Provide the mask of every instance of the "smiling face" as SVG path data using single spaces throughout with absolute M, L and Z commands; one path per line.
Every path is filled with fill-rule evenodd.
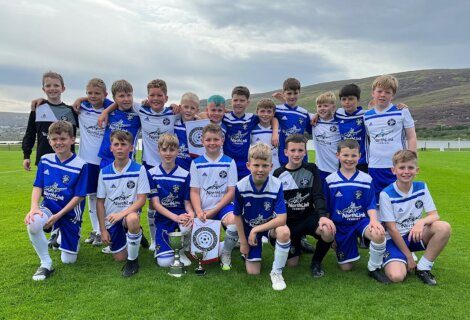
M 286 103 L 287 104 L 292 107 L 295 107 L 300 94 L 300 90 L 284 90 L 283 92 L 283 96 Z
M 355 172 L 360 156 L 360 154 L 359 149 L 355 148 L 352 149 L 347 147 L 342 147 L 340 151 L 336 153 L 336 155 L 341 165 L 341 169 L 339 169 L 343 172 Z
M 94 86 L 90 86 L 92 87 L 87 87 L 86 92 L 88 102 L 95 108 L 99 108 L 103 106 L 104 100 L 107 96 L 107 92 L 101 88 Z
M 53 103 L 60 103 L 61 101 L 61 93 L 65 92 L 65 87 L 64 87 L 59 79 L 49 77 L 45 77 L 43 81 L 43 86 L 42 91 L 46 94 L 48 101 L 52 102 Z
M 222 105 L 217 105 L 216 107 L 215 103 L 211 103 L 211 104 L 207 106 L 207 115 L 211 123 L 220 124 L 220 122 L 221 122 L 225 112 L 225 107 Z
M 153 111 L 158 112 L 162 111 L 166 102 L 168 101 L 168 97 L 161 88 L 152 88 L 148 89 L 148 103 Z
M 53 133 L 49 134 L 48 138 L 50 146 L 51 146 L 54 151 L 60 158 L 67 157 L 71 152 L 71 147 L 75 142 L 75 138 L 70 136 L 67 132 L 63 132 L 59 134 L 57 133 Z
M 414 178 L 419 172 L 419 168 L 415 160 L 410 160 L 412 161 L 400 162 L 396 163 L 392 168 L 392 172 L 396 175 L 398 182 L 405 184 L 411 184 Z
M 286 156 L 287 158 L 288 156 L 288 163 L 291 168 L 297 168 L 301 166 L 304 158 L 306 154 L 306 147 L 305 143 L 300 143 L 288 142 L 284 151 Z
M 190 121 L 195 119 L 195 115 L 199 112 L 199 105 L 197 102 L 190 100 L 183 100 L 181 103 L 181 114 L 183 121 Z
M 334 114 L 335 110 L 335 104 L 327 103 L 317 104 L 317 112 L 320 118 L 323 119 L 328 120 L 332 118 Z
M 174 166 L 175 164 L 175 160 L 178 154 L 178 148 L 174 146 L 164 145 L 161 148 L 160 146 L 158 150 L 162 163 L 163 166 Z
M 239 117 L 243 115 L 245 111 L 249 104 L 249 99 L 245 96 L 243 95 L 233 94 L 231 103 L 234 114 Z
M 272 124 L 271 123 L 271 122 L 274 116 L 274 110 L 271 108 L 258 108 L 257 112 L 260 122 L 261 125 L 266 127 Z
M 356 111 L 358 106 L 359 102 L 358 98 L 355 96 L 343 96 L 340 101 L 342 106 L 346 112 L 350 114 Z
M 394 94 L 392 89 L 390 88 L 387 89 L 379 86 L 377 86 L 372 92 L 373 103 L 376 108 L 380 110 L 387 108 L 390 104 L 393 98 Z
M 133 104 L 133 92 L 117 91 L 115 95 L 113 96 L 115 103 L 118 105 L 118 109 L 122 111 L 126 111 L 131 109 Z
M 222 145 L 223 147 L 224 140 L 220 134 L 212 132 L 207 132 L 203 135 L 202 139 L 202 143 L 205 148 L 207 154 L 212 157 L 216 157 L 216 156 L 220 155 L 221 149 Z
M 264 183 L 268 177 L 273 165 L 271 160 L 267 160 L 250 158 L 248 162 L 247 163 L 247 167 L 250 171 L 255 185 L 259 186 L 263 184 L 265 184 Z

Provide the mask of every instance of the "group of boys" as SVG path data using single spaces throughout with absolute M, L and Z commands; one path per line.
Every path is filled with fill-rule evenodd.
M 250 91 L 245 87 L 235 87 L 232 92 L 232 110 L 228 111 L 222 96 L 211 96 L 205 113 L 199 114 L 199 98 L 193 93 L 184 93 L 179 106 L 165 107 L 168 100 L 166 83 L 159 79 L 148 83 L 148 99 L 141 104 L 133 103 L 133 87 L 125 79 L 114 82 L 111 90 L 115 104 L 106 99 L 106 86 L 101 79 L 91 79 L 87 86 L 87 97 L 77 101 L 79 113 L 61 102 L 60 94 L 65 89 L 61 75 L 49 71 L 43 77 L 43 89 L 48 98 L 32 111 L 23 143 L 26 169 L 30 168 L 29 161 L 35 129 L 38 137 L 38 169 L 32 195 L 31 208 L 25 219 L 30 239 L 42 263 L 32 279 L 42 281 L 54 271 L 43 230 L 59 229 L 61 257 L 64 263 L 76 262 L 85 196 L 90 194 L 89 209 L 94 235 L 88 242 L 105 243 L 117 261 L 126 261 L 122 275 L 130 276 L 138 272 L 138 254 L 143 236 L 140 224 L 140 211 L 149 196 L 148 220 L 157 264 L 162 267 L 171 265 L 175 256 L 168 244 L 168 233 L 177 229 L 190 232 L 195 216 L 203 222 L 209 219 L 220 220 L 225 229 L 225 237 L 220 257 L 222 270 L 231 270 L 231 254 L 238 242 L 249 274 L 260 274 L 263 237 L 267 237 L 274 247 L 274 260 L 270 275 L 273 289 L 282 290 L 287 288 L 281 272 L 285 266 L 296 266 L 299 262 L 302 236 L 310 235 L 318 239 L 311 263 L 313 277 L 323 277 L 322 261 L 331 246 L 335 247 L 341 270 L 351 270 L 353 261 L 359 260 L 357 237 L 370 241 L 369 275 L 381 283 L 402 282 L 408 271 L 417 268 L 417 275 L 427 284 L 437 284 L 430 271 L 434 261 L 449 239 L 451 226 L 440 221 L 426 185 L 412 180 L 417 173 L 416 140 L 413 121 L 408 109 L 400 109 L 391 103 L 397 88 L 397 80 L 391 76 L 380 76 L 372 85 L 373 109 L 366 111 L 359 107 L 360 89 L 354 83 L 340 89 L 341 108 L 335 112 L 335 95 L 329 92 L 317 98 L 317 117 L 297 105 L 301 83 L 291 77 L 284 82 L 281 96 L 284 103 L 277 106 L 271 99 L 261 99 L 257 105 L 257 115 L 244 112 L 249 105 Z M 205 151 L 199 158 L 189 155 L 185 122 L 206 117 L 211 121 L 203 130 L 202 141 Z M 306 132 L 313 133 L 317 165 L 307 162 Z M 141 130 L 143 145 L 142 166 L 134 161 L 137 139 Z M 79 123 L 81 128 L 79 156 L 74 156 L 75 128 Z M 426 250 L 417 265 L 413 259 L 411 251 Z M 182 262 L 190 265 L 190 260 L 183 254 Z M 424 207 L 427 217 L 420 218 Z M 185 242 L 184 250 L 189 251 L 189 244 Z M 104 129 L 97 124 L 107 122 Z

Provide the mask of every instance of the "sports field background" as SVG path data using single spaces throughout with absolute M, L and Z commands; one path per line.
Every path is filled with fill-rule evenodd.
M 311 255 L 301 256 L 301 266 L 284 270 L 287 289 L 281 292 L 272 291 L 269 276 L 273 257 L 271 246 L 264 246 L 262 275 L 248 276 L 237 251 L 233 253 L 233 270 L 223 273 L 216 264 L 209 266 L 207 277 L 197 277 L 193 272 L 194 266 L 189 267 L 189 273 L 180 279 L 169 277 L 166 270 L 156 266 L 150 251 L 141 249 L 139 258 L 141 269 L 135 277 L 123 278 L 120 274 L 122 263 L 114 263 L 111 256 L 102 254 L 99 249 L 82 244 L 90 229 L 88 214 L 84 214 L 81 249 L 76 265 L 61 265 L 59 251 L 51 252 L 56 272 L 46 282 L 32 282 L 31 277 L 39 263 L 24 226 L 23 219 L 30 206 L 31 186 L 36 173 L 22 171 L 22 152 L 0 150 L 0 319 L 138 319 L 147 318 L 170 319 L 233 319 L 237 318 L 256 319 L 405 319 L 470 319 L 470 296 L 468 287 L 470 283 L 470 231 L 469 227 L 470 203 L 470 152 L 448 152 L 428 151 L 419 153 L 421 172 L 417 178 L 427 182 L 442 219 L 451 223 L 453 231 L 447 248 L 436 262 L 433 271 L 439 284 L 435 287 L 427 287 L 412 275 L 404 283 L 385 286 L 376 282 L 367 276 L 367 250 L 361 250 L 362 258 L 352 272 L 344 273 L 337 268 L 334 254 L 330 251 L 324 261 L 326 276 L 320 279 L 312 279 L 309 270 Z M 148 236 L 147 223 L 144 218 L 143 225 Z

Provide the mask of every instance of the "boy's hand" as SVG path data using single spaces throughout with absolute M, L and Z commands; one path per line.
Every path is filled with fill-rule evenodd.
M 204 211 L 200 211 L 202 212 L 197 212 L 196 214 L 197 218 L 203 222 L 207 221 L 206 220 L 206 212 Z
M 107 114 L 101 114 L 98 119 L 98 126 L 101 128 L 103 128 L 103 125 L 106 126 L 108 122 L 108 118 Z
M 44 229 L 48 229 L 53 227 L 53 225 L 61 218 L 56 214 L 55 214 L 51 216 L 45 224 L 44 227 Z
M 279 133 L 277 133 L 273 132 L 272 136 L 271 143 L 273 147 L 278 147 L 279 145 Z
M 248 243 L 246 242 L 242 243 L 241 241 L 240 243 L 240 249 L 239 247 L 240 253 L 241 253 L 245 255 L 248 255 L 250 249 Z
M 176 114 L 180 114 L 181 112 L 181 106 L 173 103 L 173 104 L 170 105 L 170 106 L 172 109 L 175 115 Z
M 40 98 L 36 99 L 31 101 L 31 111 L 35 111 L 37 107 L 46 102 L 46 99 Z
M 258 243 L 257 238 L 257 233 L 254 228 L 250 231 L 250 233 L 248 239 L 248 244 L 251 246 L 257 246 Z
M 34 215 L 38 215 L 41 217 L 42 217 L 44 213 L 38 208 L 34 208 L 36 209 L 31 209 L 25 217 L 24 222 L 27 225 L 34 221 Z
M 122 220 L 123 216 L 121 213 L 113 213 L 106 217 L 106 218 L 110 223 L 114 224 L 119 221 Z
M 406 109 L 409 107 L 405 104 L 403 103 L 399 103 L 396 105 L 399 110 Z
M 148 103 L 148 99 L 145 99 L 141 101 L 141 105 L 144 106 L 149 106 Z
M 413 258 L 411 254 L 408 256 L 407 257 L 407 268 L 408 272 L 411 272 L 415 270 L 417 266 L 417 265 Z
M 326 230 L 330 230 L 334 235 L 336 232 L 336 228 L 333 222 L 329 219 L 325 217 L 320 217 L 319 221 L 318 225 L 319 224 L 320 231 Z
M 411 230 L 409 234 L 408 239 L 410 241 L 416 242 L 416 243 L 421 241 L 423 236 L 424 225 L 424 221 L 421 219 L 419 219 L 416 223 Z
M 106 245 L 110 245 L 111 243 L 111 238 L 109 232 L 105 229 L 106 230 L 101 230 L 101 238 L 102 242 Z
M 23 168 L 27 171 L 31 171 L 31 160 L 29 159 L 24 159 L 23 162 Z
M 316 125 L 318 121 L 319 117 L 317 113 L 315 113 L 314 115 L 313 113 L 310 123 L 312 126 L 316 126 Z
M 79 98 L 75 100 L 72 106 L 73 109 L 77 114 L 80 113 L 80 108 L 82 101 L 82 100 L 83 99 Z
M 185 222 L 181 224 L 185 227 L 191 227 L 193 224 L 193 216 L 191 214 L 185 213 L 181 215 L 179 215 L 183 217 Z
M 371 232 L 376 234 L 377 235 L 385 235 L 385 230 L 381 223 L 380 223 L 375 219 L 371 219 L 369 225 Z
M 280 92 L 276 92 L 272 94 L 272 97 L 284 103 L 285 103 L 285 101 L 283 93 L 279 91 Z

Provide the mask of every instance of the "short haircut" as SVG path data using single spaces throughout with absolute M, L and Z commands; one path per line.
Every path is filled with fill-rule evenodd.
M 301 86 L 300 81 L 295 78 L 287 78 L 283 83 L 283 91 L 293 90 L 292 91 L 300 90 Z
M 111 144 L 114 139 L 115 139 L 121 142 L 125 141 L 132 145 L 133 136 L 130 132 L 121 130 L 116 130 L 111 133 L 110 138 Z
M 212 124 L 212 123 L 207 125 L 203 128 L 202 137 L 203 137 L 208 133 L 212 133 L 217 134 L 223 138 L 224 138 L 224 134 L 220 126 L 216 124 Z
M 87 90 L 89 88 L 95 87 L 99 88 L 104 92 L 106 92 L 106 85 L 104 81 L 102 79 L 98 78 L 93 78 L 89 80 L 86 86 Z
M 250 96 L 250 92 L 248 88 L 243 86 L 236 86 L 232 91 L 232 92 L 231 96 L 233 97 L 236 93 L 236 95 L 245 96 L 248 100 Z
M 401 163 L 412 161 L 417 162 L 417 153 L 413 151 L 409 150 L 402 150 L 398 151 L 394 154 L 392 159 L 394 167 L 396 164 Z
M 326 104 L 336 104 L 336 97 L 334 93 L 330 91 L 323 93 L 316 98 L 316 103 L 317 105 Z
M 147 85 L 147 91 L 148 91 L 153 88 L 158 88 L 162 90 L 165 95 L 167 95 L 167 86 L 165 81 L 160 79 L 154 79 L 156 80 L 151 80 Z
M 354 96 L 359 100 L 360 100 L 361 90 L 356 84 L 352 83 L 344 86 L 340 89 L 339 94 L 340 99 L 343 97 Z
M 352 139 L 344 139 L 346 140 L 341 140 L 338 144 L 337 148 L 337 152 L 340 153 L 343 148 L 353 149 L 357 149 L 360 153 L 360 146 L 359 144 L 356 140 Z
M 276 105 L 272 99 L 268 98 L 262 98 L 262 99 L 258 101 L 257 106 L 257 110 L 262 109 L 271 109 L 274 111 L 275 111 Z
M 158 150 L 162 149 L 163 148 L 173 148 L 178 149 L 179 147 L 179 141 L 176 135 L 167 133 L 165 133 L 160 136 L 158 140 Z
M 249 162 L 252 159 L 256 160 L 257 159 L 271 162 L 272 160 L 272 152 L 271 147 L 267 145 L 268 144 L 262 142 L 258 142 L 249 148 L 248 159 Z
M 301 134 L 293 134 L 289 136 L 288 136 L 285 141 L 285 149 L 287 149 L 289 143 L 304 143 L 306 148 L 306 146 L 307 140 L 305 136 Z
M 45 72 L 42 77 L 42 83 L 43 87 L 45 83 L 45 78 L 47 78 L 58 79 L 63 87 L 64 87 L 64 81 L 62 75 L 59 74 L 59 73 L 51 71 L 47 71 L 49 72 Z
M 209 97 L 207 101 L 207 106 L 208 106 L 212 103 L 214 103 L 215 106 L 221 106 L 225 107 L 225 98 L 219 95 L 213 95 Z
M 199 106 L 200 102 L 199 98 L 195 93 L 189 92 L 187 92 L 183 94 L 181 98 L 181 103 L 183 103 L 183 101 L 191 101 L 195 103 Z
M 372 85 L 372 90 L 375 90 L 376 87 L 380 87 L 387 90 L 390 89 L 393 91 L 393 94 L 396 94 L 398 87 L 398 81 L 394 76 L 390 75 L 383 75 L 378 77 L 377 77 L 374 81 Z
M 60 120 L 51 124 L 48 129 L 48 137 L 52 134 L 57 134 L 59 135 L 63 133 L 67 133 L 71 138 L 75 138 L 73 127 L 71 123 L 67 121 L 61 120 Z
M 113 83 L 111 89 L 111 90 L 113 97 L 115 96 L 117 92 L 133 93 L 133 88 L 131 84 L 127 81 L 123 79 L 122 80 L 118 80 Z

